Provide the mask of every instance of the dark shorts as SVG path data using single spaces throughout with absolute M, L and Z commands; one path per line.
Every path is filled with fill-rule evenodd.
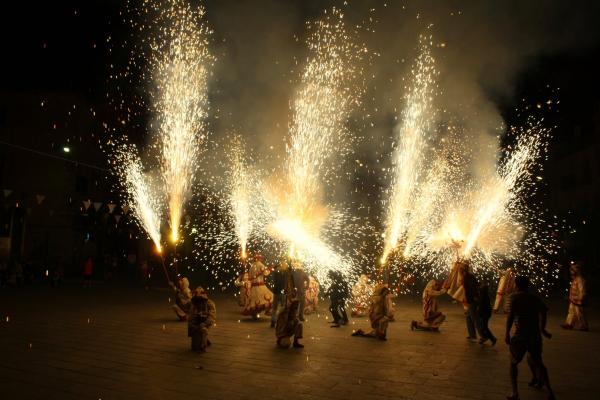
M 541 362 L 542 358 L 542 339 L 535 339 L 523 338 L 521 337 L 515 336 L 511 338 L 510 344 L 511 362 L 517 364 L 521 362 L 527 352 L 534 362 Z

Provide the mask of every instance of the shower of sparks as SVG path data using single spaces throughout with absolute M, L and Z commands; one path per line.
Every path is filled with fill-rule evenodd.
M 153 105 L 158 121 L 158 145 L 160 153 L 160 166 L 167 197 L 171 238 L 175 243 L 178 239 L 178 232 L 182 217 L 184 204 L 189 200 L 196 173 L 200 148 L 207 140 L 207 128 L 205 122 L 209 109 L 207 92 L 210 70 L 214 60 L 208 49 L 209 39 L 211 32 L 203 22 L 204 8 L 193 8 L 183 0 L 173 0 L 167 5 L 159 1 L 159 16 L 156 22 L 159 28 L 158 33 L 152 37 L 150 64 L 155 86 L 151 94 Z
M 328 270 L 336 269 L 348 272 L 352 263 L 327 244 L 322 234 L 323 226 L 329 223 L 331 211 L 324 203 L 324 180 L 334 167 L 332 156 L 337 153 L 344 153 L 351 140 L 345 126 L 354 107 L 358 105 L 363 89 L 355 84 L 362 73 L 360 66 L 361 56 L 367 50 L 356 45 L 354 38 L 348 34 L 341 11 L 334 9 L 313 25 L 308 25 L 311 32 L 307 40 L 309 57 L 301 77 L 299 87 L 292 105 L 292 119 L 290 127 L 290 142 L 287 148 L 287 155 L 283 178 L 275 187 L 271 187 L 268 201 L 274 210 L 275 220 L 270 224 L 269 231 L 275 238 L 288 243 L 290 256 L 304 262 L 322 283 L 326 281 Z
M 161 202 L 158 196 L 152 188 L 149 177 L 144 173 L 141 161 L 137 155 L 137 149 L 133 146 L 129 146 L 121 149 L 117 154 L 115 158 L 115 162 L 118 172 L 122 179 L 122 184 L 126 194 L 126 199 L 130 207 L 135 218 L 139 224 L 146 232 L 155 245 L 158 252 L 161 252 L 160 233 L 160 217 L 163 207 Z
M 254 182 L 251 175 L 248 170 L 248 166 L 244 154 L 244 150 L 239 138 L 235 137 L 230 156 L 231 160 L 230 178 L 229 181 L 229 202 L 234 221 L 236 235 L 240 246 L 242 259 L 246 259 L 247 255 L 247 242 L 252 230 L 251 205 L 251 189 Z
M 551 133 L 543 124 L 543 120 L 529 115 L 524 127 L 511 127 L 505 135 L 513 144 L 498 151 L 500 161 L 493 160 L 497 167 L 487 172 L 475 163 L 482 161 L 481 157 L 495 157 L 494 151 L 483 155 L 471 145 L 479 132 L 470 132 L 459 124 L 434 124 L 437 111 L 433 105 L 436 90 L 434 61 L 429 49 L 431 38 L 421 38 L 421 50 L 411 77 L 413 86 L 408 88 L 405 109 L 396 133 L 398 146 L 393 154 L 392 183 L 387 194 L 384 247 L 381 263 L 391 263 L 398 275 L 418 277 L 444 276 L 456 258 L 470 260 L 472 269 L 488 278 L 497 275 L 499 269 L 509 264 L 518 270 L 529 275 L 541 290 L 547 290 L 549 279 L 557 274 L 553 261 L 559 248 L 553 230 L 558 229 L 557 221 L 547 222 L 539 204 L 532 203 L 539 181 L 533 174 L 541 171 Z M 401 259 L 387 260 L 396 250 L 400 250 Z M 473 175 L 474 167 L 479 172 Z
M 387 201 L 387 212 L 385 242 L 381 263 L 385 262 L 390 253 L 404 240 L 412 218 L 413 209 L 420 207 L 415 202 L 415 196 L 421 176 L 426 149 L 433 122 L 434 110 L 431 104 L 435 87 L 435 78 L 436 72 L 433 58 L 430 52 L 431 37 L 422 37 L 420 39 L 420 52 L 412 73 L 413 86 L 409 88 L 406 97 L 400 125 L 396 128 L 398 145 L 395 151 L 393 165 L 394 172 Z

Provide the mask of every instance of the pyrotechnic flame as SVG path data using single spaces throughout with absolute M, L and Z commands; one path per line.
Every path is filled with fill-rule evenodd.
M 207 139 L 207 129 L 205 121 L 209 109 L 207 92 L 210 69 L 214 61 L 208 49 L 209 36 L 212 32 L 206 27 L 203 21 L 204 11 L 202 7 L 194 9 L 183 0 L 173 0 L 167 5 L 158 0 L 158 19 L 159 33 L 152 38 L 152 53 L 150 60 L 155 86 L 152 96 L 154 109 L 158 120 L 158 140 L 161 170 L 167 196 L 171 234 L 171 239 L 176 243 L 185 202 L 189 199 L 194 181 L 199 153 L 199 148 Z
M 125 190 L 128 203 L 136 220 L 154 243 L 158 252 L 161 253 L 160 232 L 160 216 L 162 212 L 162 204 L 158 196 L 150 184 L 148 177 L 144 174 L 141 161 L 137 155 L 137 151 L 135 146 L 127 146 L 122 148 L 116 155 L 115 162 Z
M 491 177 L 489 181 L 484 184 L 477 196 L 474 204 L 476 211 L 473 218 L 473 224 L 467 236 L 463 256 L 468 257 L 476 246 L 481 237 L 489 233 L 502 224 L 506 224 L 515 220 L 514 212 L 519 210 L 514 206 L 519 196 L 527 188 L 522 185 L 530 182 L 531 167 L 537 163 L 543 153 L 545 143 L 542 139 L 544 133 L 538 121 L 534 129 L 530 129 L 519 137 L 515 149 L 506 155 L 506 159 L 500 167 L 496 176 Z
M 430 49 L 431 37 L 420 36 L 420 52 L 412 73 L 412 85 L 408 91 L 406 97 L 400 125 L 396 128 L 398 144 L 394 154 L 392 182 L 388 193 L 385 243 L 381 263 L 385 263 L 386 259 L 404 237 L 409 227 L 412 211 L 418 206 L 415 202 L 415 195 L 422 172 L 423 160 L 434 115 L 434 110 L 431 103 L 434 92 L 436 71 Z
M 252 230 L 252 225 L 250 201 L 251 188 L 254 182 L 250 173 L 249 173 L 240 139 L 236 137 L 234 140 L 230 155 L 231 164 L 229 184 L 229 191 L 230 195 L 229 202 L 234 221 L 236 234 L 241 250 L 241 258 L 245 259 L 247 255 L 247 242 Z
M 325 281 L 327 270 L 347 268 L 347 263 L 321 240 L 322 225 L 328 223 L 329 211 L 322 200 L 323 182 L 332 165 L 331 160 L 332 155 L 344 151 L 349 142 L 345 125 L 354 106 L 358 104 L 363 89 L 356 86 L 356 78 L 361 74 L 360 59 L 365 50 L 357 46 L 346 30 L 342 13 L 334 8 L 331 13 L 315 23 L 307 41 L 310 55 L 300 80 L 300 86 L 292 105 L 292 118 L 284 178 L 277 186 L 271 189 L 271 201 L 276 217 L 269 230 L 276 238 L 289 243 L 291 255 L 313 264 L 308 267 L 323 270 L 315 272 Z

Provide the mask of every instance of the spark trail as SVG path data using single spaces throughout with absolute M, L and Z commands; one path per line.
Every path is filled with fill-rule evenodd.
M 206 142 L 208 133 L 205 121 L 209 110 L 208 95 L 208 80 L 214 60 L 208 49 L 211 32 L 203 22 L 204 8 L 193 8 L 183 0 L 174 0 L 167 3 L 163 1 L 156 1 L 159 14 L 156 19 L 157 33 L 152 39 L 152 51 L 149 61 L 155 86 L 152 92 L 153 108 L 158 121 L 158 146 L 160 154 L 160 167 L 167 197 L 171 238 L 175 243 L 178 239 L 178 232 L 185 203 L 190 198 L 200 155 L 200 147 Z
M 349 269 L 349 263 L 324 241 L 322 236 L 323 226 L 328 223 L 331 210 L 324 203 L 323 195 L 325 177 L 333 172 L 332 156 L 337 153 L 345 153 L 352 139 L 345 126 L 364 89 L 355 83 L 362 75 L 360 64 L 361 58 L 366 49 L 355 44 L 355 40 L 347 31 L 341 11 L 333 8 L 333 11 L 309 27 L 311 31 L 307 40 L 309 55 L 308 60 L 300 79 L 300 84 L 292 105 L 292 120 L 290 126 L 290 142 L 288 146 L 283 177 L 271 191 L 270 201 L 276 218 L 270 225 L 270 232 L 277 239 L 288 243 L 291 255 L 306 263 L 323 283 L 327 278 L 327 271 L 333 269 Z
M 115 158 L 115 164 L 122 179 L 122 183 L 125 189 L 126 197 L 135 218 L 156 246 L 157 251 L 161 253 L 160 232 L 160 216 L 162 212 L 163 206 L 158 195 L 153 189 L 148 176 L 144 173 L 141 161 L 137 155 L 137 149 L 133 146 L 122 147 Z
M 393 165 L 394 171 L 385 206 L 387 207 L 386 230 L 384 248 L 380 263 L 384 264 L 388 256 L 404 238 L 410 224 L 412 211 L 415 206 L 415 196 L 419 183 L 426 150 L 434 115 L 434 109 L 431 104 L 433 98 L 435 86 L 434 80 L 436 73 L 434 61 L 429 48 L 431 37 L 420 36 L 420 52 L 412 71 L 412 86 L 408 89 L 401 124 L 396 128 L 398 145 L 395 151 Z
M 245 159 L 242 145 L 240 140 L 237 136 L 234 140 L 231 152 L 231 164 L 229 184 L 229 202 L 234 221 L 236 234 L 241 251 L 241 259 L 247 258 L 247 244 L 249 236 L 252 231 L 252 212 L 250 202 L 251 189 L 253 184 L 256 184 L 248 170 L 248 166 Z

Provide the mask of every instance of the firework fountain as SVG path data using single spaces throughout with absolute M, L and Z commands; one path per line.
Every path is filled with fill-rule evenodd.
M 152 69 L 155 88 L 152 94 L 153 106 L 158 119 L 158 144 L 160 155 L 160 166 L 167 199 L 172 242 L 177 242 L 179 228 L 185 202 L 189 200 L 197 169 L 200 147 L 207 139 L 207 131 L 205 123 L 209 108 L 207 94 L 209 72 L 214 60 L 208 49 L 208 38 L 212 32 L 203 24 L 204 8 L 195 9 L 182 0 L 177 0 L 169 3 L 167 7 L 163 8 L 158 21 L 160 25 L 160 34 L 153 37 L 150 65 Z
M 351 262 L 334 250 L 322 237 L 323 226 L 329 223 L 336 212 L 324 204 L 323 198 L 324 182 L 332 166 L 331 159 L 334 153 L 344 153 L 351 140 L 345 126 L 350 114 L 359 101 L 362 89 L 354 83 L 361 74 L 360 57 L 366 50 L 357 46 L 346 30 L 341 10 L 334 10 L 309 28 L 311 32 L 308 38 L 309 57 L 300 80 L 300 84 L 292 105 L 292 120 L 290 126 L 290 142 L 288 146 L 283 176 L 275 185 L 271 185 L 267 201 L 272 212 L 273 221 L 267 225 L 272 236 L 288 244 L 290 257 L 300 259 L 315 273 L 321 282 L 326 282 L 328 270 L 336 269 L 348 272 Z
M 399 144 L 394 153 L 391 183 L 386 202 L 387 215 L 382 266 L 395 250 L 402 246 L 402 265 L 409 263 L 418 275 L 427 276 L 444 274 L 455 259 L 469 259 L 473 269 L 479 272 L 495 274 L 505 261 L 512 260 L 543 286 L 542 276 L 551 270 L 549 260 L 557 248 L 540 209 L 529 201 L 537 188 L 533 172 L 541 168 L 551 131 L 542 125 L 542 120 L 529 117 L 525 127 L 510 127 L 507 136 L 515 143 L 500 151 L 497 169 L 473 177 L 469 172 L 476 155 L 469 150 L 469 133 L 454 125 L 434 126 L 436 110 L 433 104 L 436 86 L 434 60 L 430 53 L 431 38 L 421 38 L 420 54 L 412 71 L 412 86 L 408 90 L 405 109 L 397 132 Z M 445 128 L 444 136 L 439 132 Z
M 430 139 L 434 110 L 431 104 L 435 87 L 434 80 L 435 75 L 434 60 L 429 49 L 431 38 L 420 37 L 420 53 L 412 70 L 413 86 L 409 88 L 405 100 L 406 104 L 402 117 L 402 122 L 397 128 L 397 140 L 399 144 L 394 153 L 393 168 L 393 177 L 388 193 L 386 206 L 388 210 L 384 248 L 380 263 L 384 264 L 390 254 L 401 242 L 406 240 L 405 236 L 413 219 L 413 211 L 420 206 L 415 203 L 415 198 L 421 178 L 427 144 Z M 436 187 L 429 187 L 432 192 Z
M 253 181 L 246 162 L 242 145 L 240 140 L 237 136 L 234 140 L 231 153 L 231 164 L 229 184 L 229 191 L 230 195 L 229 200 L 230 208 L 233 215 L 235 230 L 241 251 L 241 258 L 246 260 L 247 254 L 247 242 L 252 229 L 250 198 L 251 185 Z
M 115 165 L 120 169 L 120 176 L 124 178 L 123 182 L 128 202 L 137 221 L 146 232 L 155 245 L 158 252 L 160 253 L 162 249 L 160 241 L 160 216 L 162 212 L 163 206 L 158 195 L 153 189 L 148 176 L 144 173 L 141 161 L 137 155 L 137 149 L 133 146 L 125 146 L 117 153 Z
M 153 185 L 149 184 L 135 147 L 127 143 L 127 137 L 114 138 L 111 142 L 116 149 L 112 155 L 116 169 L 132 207 L 133 215 L 161 252 L 160 219 L 164 206 L 168 209 L 170 232 L 170 239 L 177 244 L 184 205 L 191 197 L 201 148 L 207 140 L 207 130 L 205 122 L 209 109 L 207 95 L 209 73 L 214 60 L 208 50 L 210 31 L 203 22 L 204 9 L 192 7 L 184 0 L 149 0 L 135 6 L 128 2 L 126 7 L 137 16 L 131 19 L 132 28 L 143 35 L 140 45 L 134 46 L 126 71 L 119 77 L 131 81 L 131 69 L 142 64 L 145 68 L 139 72 L 142 85 L 149 86 L 150 109 L 155 118 L 150 124 L 150 129 L 154 131 L 153 140 L 147 148 L 148 153 L 156 156 L 159 165 L 150 164 L 147 169 L 160 171 L 160 181 Z M 138 99 L 134 102 L 142 108 L 149 108 L 144 101 Z M 121 121 L 124 126 L 129 117 Z M 147 67 L 151 74 L 144 72 Z

